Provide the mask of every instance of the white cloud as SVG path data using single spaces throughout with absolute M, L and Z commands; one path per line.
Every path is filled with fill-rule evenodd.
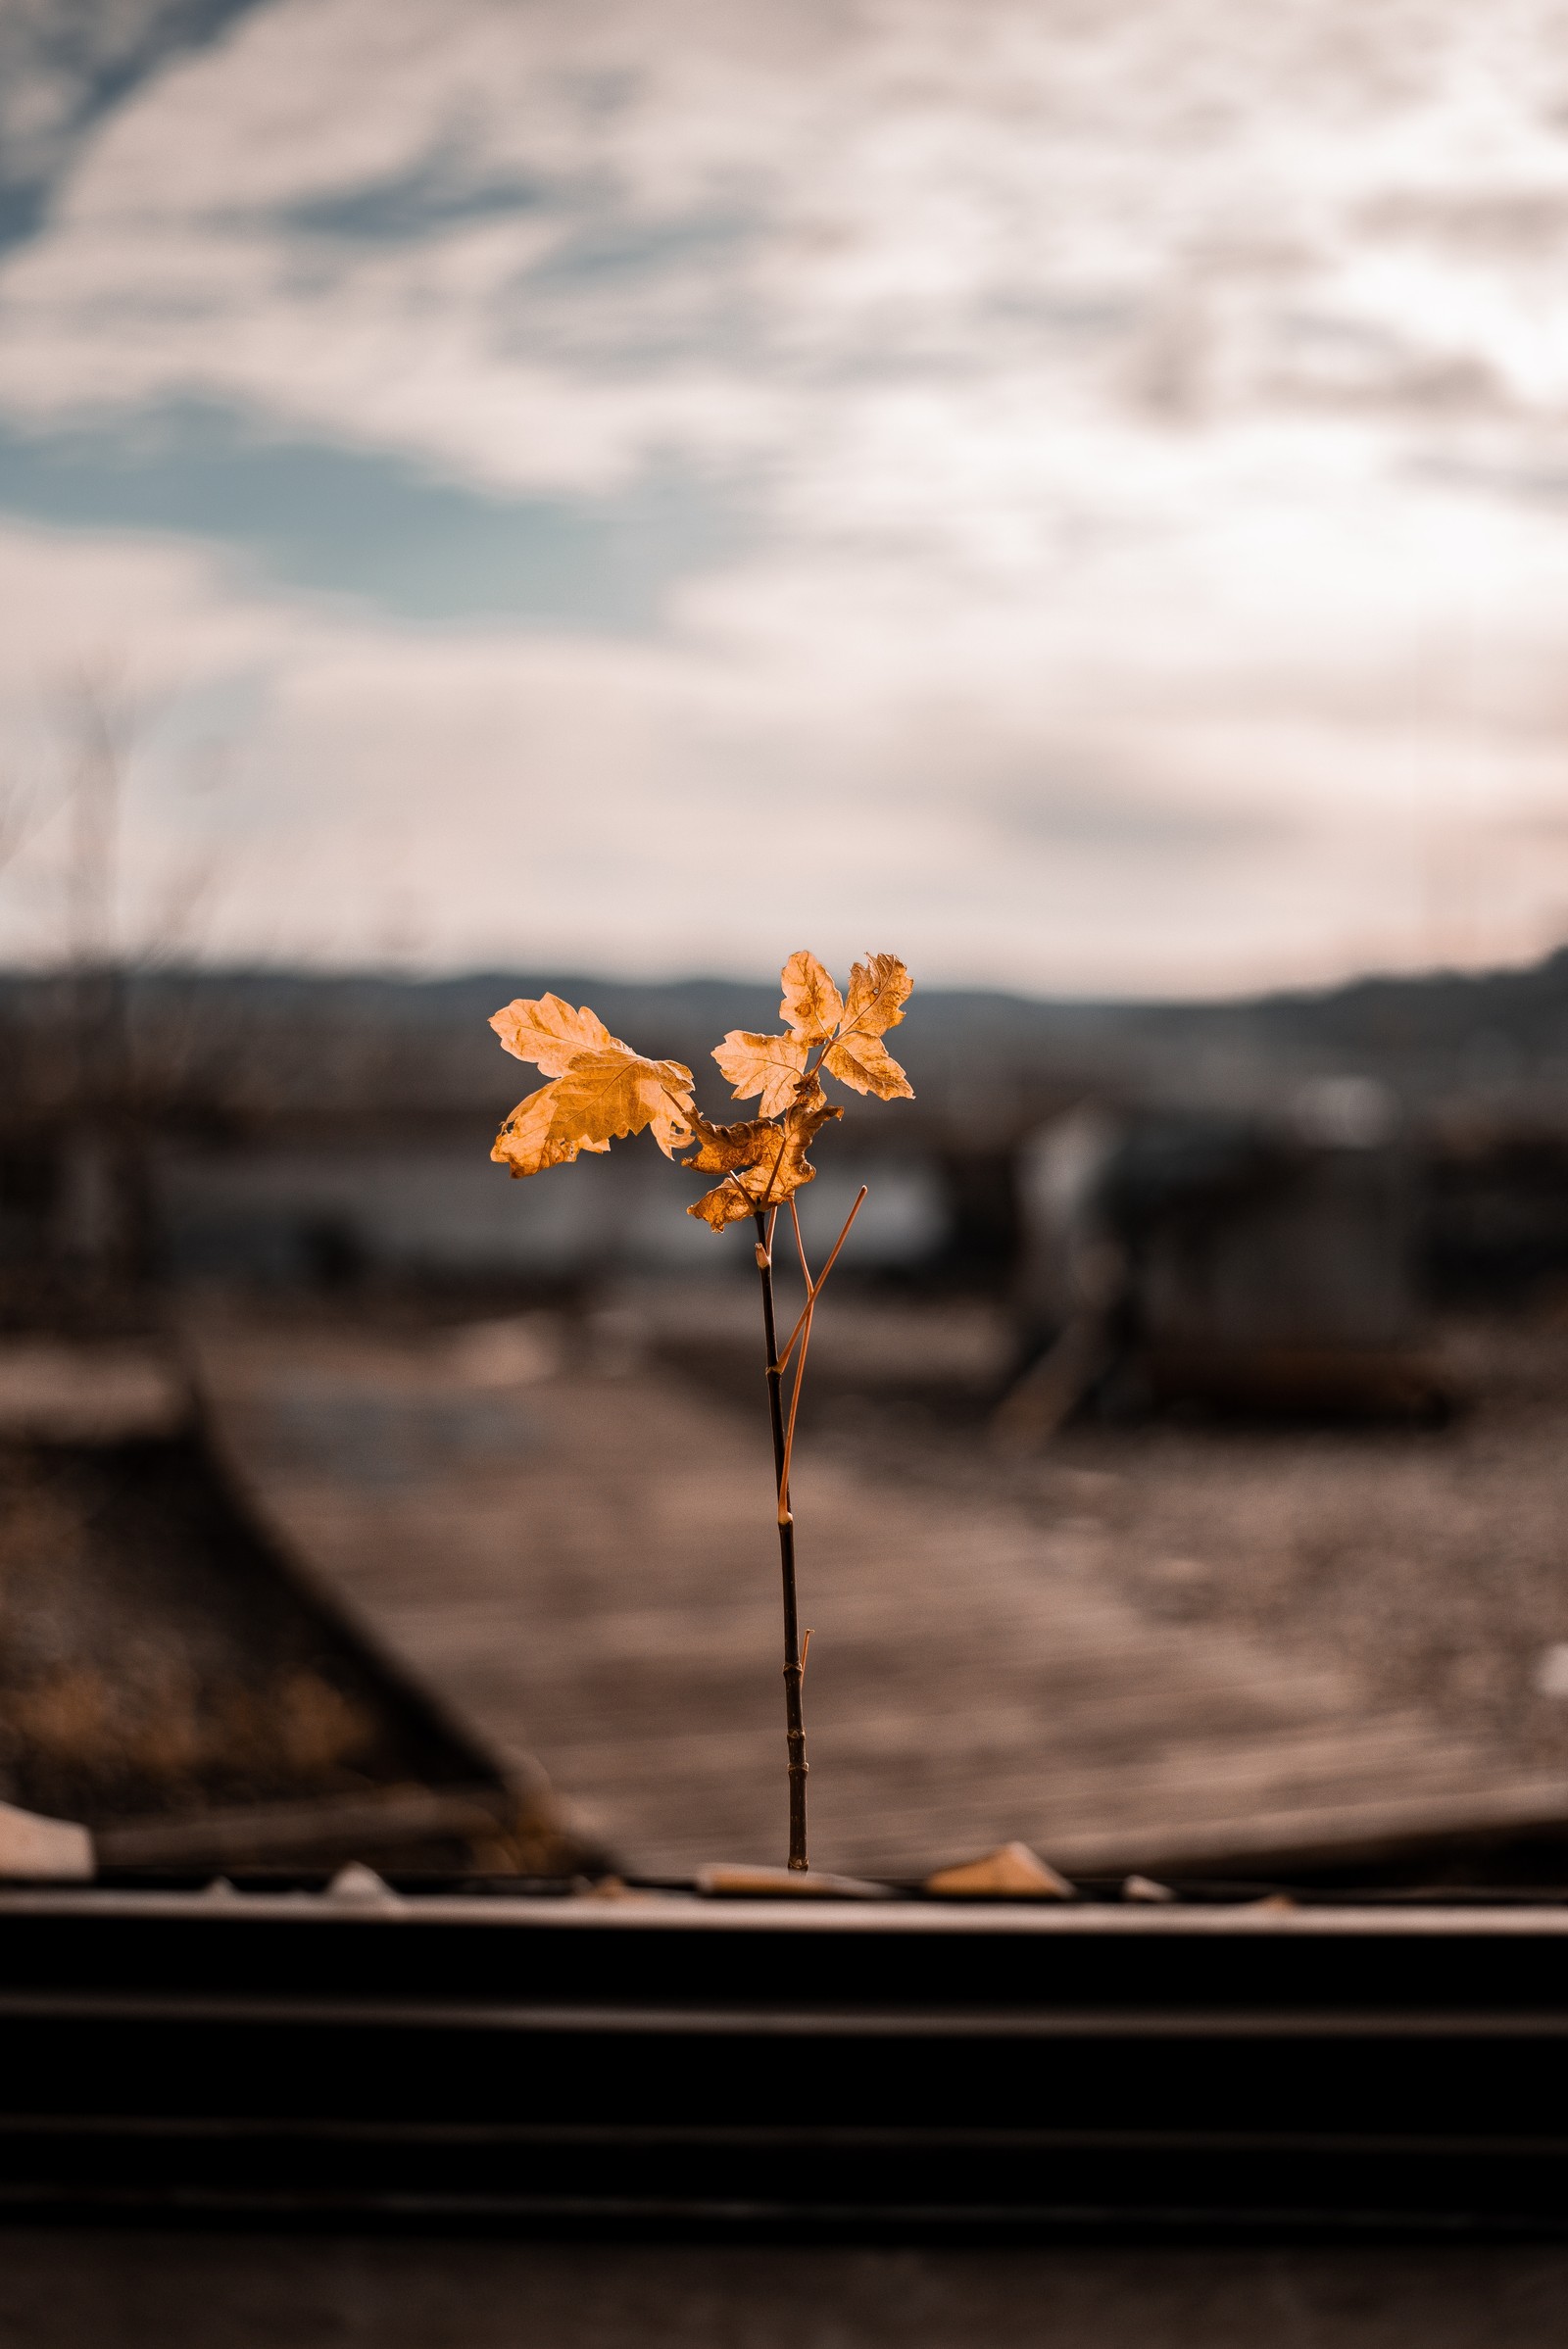
M 672 460 L 745 497 L 751 548 L 671 593 L 665 629 L 639 642 L 476 625 L 424 631 L 281 594 L 175 544 L 11 532 L 0 572 L 28 610 L 3 677 L 17 742 L 37 725 L 39 678 L 95 642 L 245 714 L 250 800 L 231 794 L 232 880 L 214 948 L 362 954 L 397 919 L 431 957 L 761 967 L 805 926 L 838 950 L 889 939 L 944 975 L 1089 987 L 1210 987 L 1331 974 L 1355 960 L 1533 952 L 1568 904 L 1562 846 L 1517 845 L 1555 804 L 1568 514 L 1538 485 L 1568 465 L 1568 152 L 1553 11 L 1541 0 L 1407 0 L 1393 9 L 1150 0 L 1067 23 L 1021 0 L 888 0 L 850 11 L 728 1 L 275 0 L 135 90 L 77 157 L 44 231 L 0 269 L 0 415 L 32 427 L 200 396 L 235 405 L 267 428 L 392 454 L 489 491 L 597 492 Z M 174 749 L 147 789 L 177 832 Z
M 1298 699 L 1238 716 L 1157 693 L 1129 717 L 1100 698 L 1046 691 L 1029 706 L 933 675 L 919 697 L 899 677 L 856 693 L 857 661 L 819 694 L 786 661 L 748 658 L 694 625 L 672 643 L 403 629 L 239 592 L 213 559 L 163 549 L 0 534 L 0 593 L 27 617 L 5 647 L 0 699 L 34 717 L 11 742 L 13 763 L 48 791 L 63 750 L 45 715 L 63 640 L 138 691 L 151 715 L 131 775 L 127 928 L 152 936 L 172 881 L 200 854 L 215 863 L 215 889 L 195 942 L 216 953 L 353 959 L 396 949 L 444 965 L 479 960 L 631 969 L 752 968 L 808 933 L 838 957 L 891 938 L 932 977 L 1132 989 L 1329 974 L 1355 941 L 1396 960 L 1421 956 L 1446 919 L 1485 951 L 1558 912 L 1568 893 L 1568 837 L 1539 830 L 1557 800 L 1555 747 L 1544 729 L 1494 740 L 1464 730 L 1451 683 L 1405 725 L 1302 725 Z M 59 939 L 58 838 L 46 831 L 8 877 L 0 903 L 14 946 L 44 953 Z

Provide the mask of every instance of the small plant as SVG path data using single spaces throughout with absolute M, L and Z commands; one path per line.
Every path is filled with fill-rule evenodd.
M 756 1225 L 755 1258 L 760 1272 L 783 1590 L 790 1869 L 807 1871 L 807 1759 L 802 1691 L 808 1651 L 799 1635 L 790 1471 L 800 1397 L 816 1304 L 867 1193 L 863 1185 L 820 1272 L 811 1276 L 794 1197 L 816 1173 L 805 1154 L 821 1128 L 844 1114 L 825 1095 L 823 1077 L 884 1100 L 913 1096 L 906 1076 L 880 1039 L 902 1020 L 912 983 L 903 962 L 881 954 L 854 965 L 845 996 L 812 954 L 792 954 L 781 972 L 783 1033 L 766 1035 L 732 1030 L 711 1053 L 739 1101 L 760 1096 L 757 1117 L 728 1126 L 711 1125 L 695 1106 L 692 1072 L 680 1062 L 645 1058 L 611 1034 L 593 1012 L 551 995 L 512 1002 L 490 1021 L 506 1050 L 538 1067 L 548 1081 L 516 1105 L 502 1127 L 490 1154 L 517 1177 L 531 1176 L 649 1127 L 667 1158 L 696 1144 L 683 1166 L 721 1179 L 686 1209 L 717 1233 L 749 1219 Z M 787 1205 L 806 1293 L 804 1306 L 782 1349 L 778 1345 L 772 1273 L 773 1228 Z

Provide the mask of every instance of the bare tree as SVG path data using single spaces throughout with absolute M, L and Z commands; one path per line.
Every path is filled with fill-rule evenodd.
M 140 1285 L 152 1271 L 154 1228 L 143 1109 L 132 1060 L 127 965 L 122 935 L 122 846 L 126 780 L 146 710 L 109 664 L 82 667 L 60 696 L 61 722 L 70 748 L 65 806 L 69 828 L 67 862 L 67 942 L 73 1066 L 66 1171 L 64 1243 L 93 1275 L 114 1287 Z

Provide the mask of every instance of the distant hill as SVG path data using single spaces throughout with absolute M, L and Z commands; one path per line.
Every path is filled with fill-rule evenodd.
M 1354 1073 L 1377 1078 L 1414 1110 L 1457 1101 L 1568 1118 L 1568 949 L 1527 969 L 1361 980 L 1342 988 L 1214 1003 L 1043 1001 L 998 992 L 920 989 L 897 1043 L 918 1094 L 907 1130 L 930 1139 L 933 1124 L 998 1142 L 1083 1093 L 1233 1103 L 1277 1101 L 1314 1076 Z M 709 1109 L 722 1109 L 728 1095 L 708 1054 L 725 1029 L 775 1024 L 777 987 L 717 979 L 638 982 L 568 973 L 480 972 L 437 979 L 220 969 L 138 973 L 125 984 L 125 1019 L 138 1092 L 162 1113 L 200 1120 L 397 1123 L 407 1120 L 496 1119 L 529 1086 L 532 1072 L 502 1054 L 486 1022 L 511 998 L 553 990 L 591 1004 L 614 1031 L 645 1050 L 689 1062 Z M 72 1100 L 74 997 L 69 981 L 17 973 L 0 976 L 0 1063 L 12 1119 L 54 1115 Z

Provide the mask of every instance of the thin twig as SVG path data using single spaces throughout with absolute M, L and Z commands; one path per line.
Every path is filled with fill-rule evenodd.
M 808 1283 L 809 1292 L 807 1302 L 787 1343 L 778 1365 L 780 1372 L 786 1367 L 808 1314 L 819 1296 L 843 1247 L 849 1232 L 867 1195 L 867 1187 L 862 1185 L 823 1269 L 814 1284 Z
M 800 1353 L 792 1386 L 784 1447 L 779 1507 L 781 1524 L 788 1514 L 789 1476 L 796 1423 L 808 1348 L 814 1306 L 814 1297 L 807 1309 L 805 1326 L 800 1343 Z
M 805 1249 L 795 1196 L 792 1192 L 788 1200 L 800 1263 L 808 1299 L 814 1296 L 814 1287 Z

